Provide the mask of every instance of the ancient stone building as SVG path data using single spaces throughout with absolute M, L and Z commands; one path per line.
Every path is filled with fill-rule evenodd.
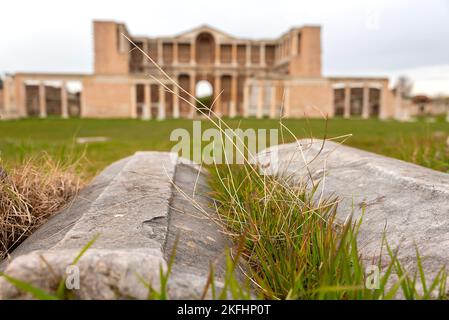
M 2 94 L 3 104 L 0 111 L 3 117 L 24 117 L 34 115 L 45 117 L 50 114 L 66 117 L 74 116 L 104 118 L 124 117 L 150 119 L 179 118 L 192 118 L 198 114 L 190 104 L 194 104 L 195 88 L 199 81 L 206 80 L 212 85 L 214 98 L 213 111 L 221 116 L 249 116 L 278 118 L 281 114 L 286 117 L 319 117 L 323 115 L 351 117 L 376 117 L 385 118 L 394 116 L 394 100 L 388 86 L 388 78 L 351 78 L 323 77 L 321 58 L 321 30 L 319 26 L 306 26 L 291 29 L 276 39 L 245 39 L 237 38 L 205 25 L 172 37 L 152 37 L 130 35 L 124 24 L 108 21 L 95 21 L 93 25 L 94 41 L 94 74 L 53 74 L 19 73 L 5 77 Z M 141 52 L 148 54 L 182 89 L 175 85 Z M 78 94 L 68 89 L 72 83 L 78 84 Z M 140 50 L 134 47 L 123 35 L 129 37 Z

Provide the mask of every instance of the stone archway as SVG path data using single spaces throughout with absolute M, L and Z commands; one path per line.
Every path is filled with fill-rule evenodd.
M 202 110 L 206 111 L 211 108 L 213 102 L 214 96 L 214 89 L 212 83 L 206 79 L 198 80 L 195 86 L 195 97 L 202 103 L 197 103 L 197 105 L 198 109 L 202 109 Z
M 203 32 L 198 35 L 196 41 L 196 60 L 197 64 L 204 65 L 210 65 L 214 63 L 215 55 L 215 41 L 213 35 L 207 32 Z

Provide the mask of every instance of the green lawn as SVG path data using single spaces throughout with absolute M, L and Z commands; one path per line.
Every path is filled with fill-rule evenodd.
M 184 119 L 159 121 L 154 120 L 146 121 L 126 119 L 120 120 L 74 119 L 55 119 L 28 119 L 9 121 L 0 121 L 0 155 L 7 165 L 13 165 L 25 157 L 45 151 L 56 157 L 68 157 L 74 150 L 77 155 L 86 148 L 86 160 L 82 168 L 91 176 L 112 162 L 140 150 L 169 150 L 175 142 L 169 142 L 170 132 L 176 128 L 192 129 L 192 121 Z M 328 137 L 354 134 L 345 144 L 382 154 L 413 162 L 445 172 L 449 172 L 449 153 L 446 143 L 449 132 L 449 124 L 439 117 L 435 122 L 430 123 L 423 120 L 411 123 L 401 123 L 393 121 L 330 119 L 326 129 L 324 120 L 286 120 L 285 123 L 298 138 L 310 136 L 321 137 L 326 131 Z M 251 128 L 278 128 L 278 120 L 260 119 L 234 119 L 225 121 L 232 127 Z M 87 145 L 75 145 L 74 137 L 100 136 L 111 138 L 109 142 L 95 143 Z M 212 126 L 204 120 L 203 128 Z M 293 137 L 286 135 L 286 141 L 292 141 Z

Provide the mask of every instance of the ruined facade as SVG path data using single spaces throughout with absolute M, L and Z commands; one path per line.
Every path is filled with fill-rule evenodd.
M 196 84 L 202 80 L 207 80 L 213 88 L 213 110 L 217 115 L 233 117 L 238 116 L 249 116 L 278 118 L 281 114 L 285 117 L 320 117 L 325 114 L 329 116 L 388 118 L 394 116 L 394 100 L 388 86 L 388 78 L 351 78 L 323 77 L 321 58 L 321 29 L 317 25 L 291 29 L 276 39 L 261 39 L 257 40 L 237 38 L 207 26 L 202 26 L 175 36 L 151 38 L 130 35 L 124 24 L 108 21 L 95 21 L 93 25 L 94 39 L 94 74 L 55 74 L 19 73 L 5 77 L 2 94 L 3 104 L 0 111 L 3 117 L 24 117 L 34 115 L 45 117 L 50 114 L 65 117 L 75 116 L 101 118 L 117 118 L 121 117 L 146 119 L 183 118 L 193 118 L 199 114 L 193 108 Z M 178 83 L 182 89 L 176 86 L 144 55 L 142 51 L 158 64 L 169 77 Z M 79 93 L 68 91 L 68 83 L 78 82 Z M 122 34 L 130 38 L 141 51 L 135 48 Z

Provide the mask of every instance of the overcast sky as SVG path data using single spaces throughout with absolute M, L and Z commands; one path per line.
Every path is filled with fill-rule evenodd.
M 329 76 L 352 75 L 390 76 L 393 80 L 403 74 L 412 77 L 415 83 L 415 93 L 437 94 L 442 91 L 449 95 L 449 0 L 443 0 L 305 0 L 222 0 L 218 1 L 204 0 L 128 0 L 124 1 L 108 0 L 74 1 L 64 0 L 15 0 L 2 3 L 0 22 L 1 38 L 0 45 L 0 73 L 22 71 L 64 72 L 92 72 L 93 58 L 92 33 L 92 19 L 105 19 L 125 22 L 131 34 L 155 36 L 176 34 L 201 24 L 207 23 L 235 36 L 260 38 L 277 37 L 291 27 L 306 24 L 322 24 L 323 73 Z

